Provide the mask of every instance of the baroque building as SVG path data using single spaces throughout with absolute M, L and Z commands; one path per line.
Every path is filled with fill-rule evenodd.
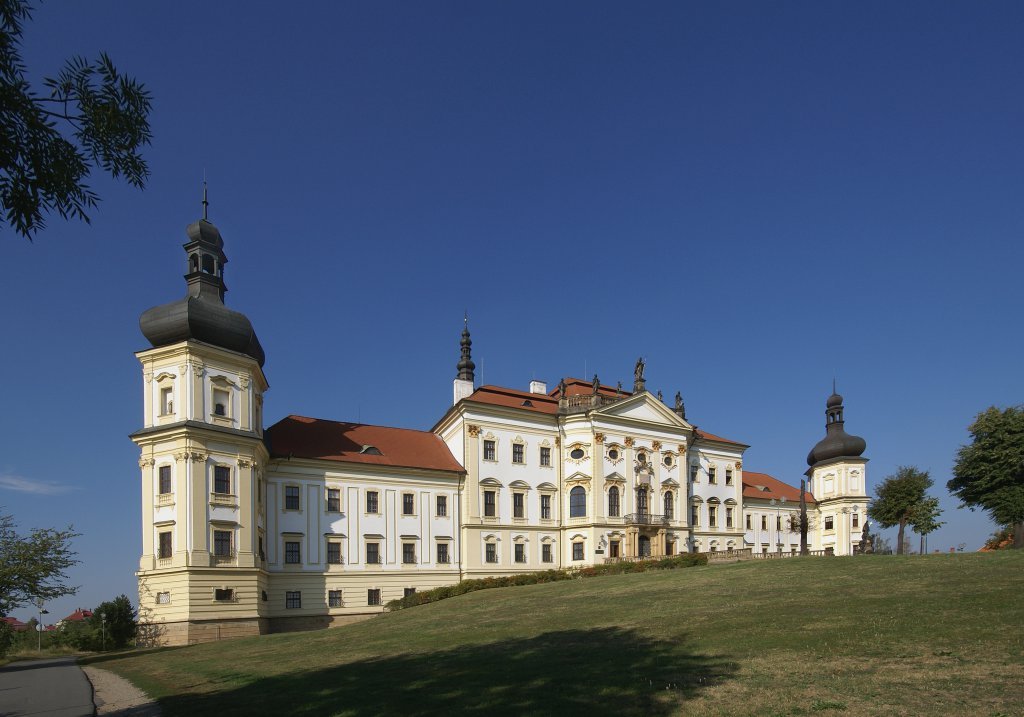
M 767 475 L 743 470 L 745 444 L 706 431 L 689 422 L 679 393 L 671 406 L 645 389 L 644 360 L 636 361 L 632 388 L 566 377 L 553 390 L 536 380 L 525 390 L 476 384 L 468 325 L 463 328 L 452 403 L 430 432 L 291 415 L 263 430 L 264 352 L 248 318 L 224 305 L 226 256 L 220 232 L 205 217 L 186 228 L 186 297 L 144 312 L 139 325 L 152 347 L 137 353 L 144 374 L 143 427 L 130 436 L 141 450 L 142 550 L 138 572 L 143 640 L 157 644 L 183 644 L 243 635 L 331 626 L 377 614 L 389 599 L 469 578 L 591 565 L 599 562 L 708 551 L 796 554 L 801 540 L 791 518 L 800 506 L 801 490 Z M 811 521 L 810 548 L 842 555 L 854 552 L 866 514 L 865 441 L 844 431 L 842 398 L 833 392 L 826 406 L 826 437 L 810 451 L 806 500 Z

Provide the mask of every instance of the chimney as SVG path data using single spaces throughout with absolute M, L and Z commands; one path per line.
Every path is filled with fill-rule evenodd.
M 534 380 L 530 382 L 529 391 L 532 394 L 538 394 L 547 395 L 547 387 L 545 382 L 541 381 Z

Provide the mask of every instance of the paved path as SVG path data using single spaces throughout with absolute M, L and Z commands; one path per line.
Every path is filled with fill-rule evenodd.
M 92 717 L 94 710 L 91 685 L 72 657 L 61 657 L 11 663 L 0 669 L 0 714 L 4 717 Z

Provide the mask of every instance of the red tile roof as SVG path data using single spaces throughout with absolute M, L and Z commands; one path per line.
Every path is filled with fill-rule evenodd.
M 744 498 L 754 498 L 766 500 L 785 498 L 787 502 L 799 505 L 800 491 L 798 487 L 791 486 L 767 474 L 743 470 L 742 473 L 743 493 Z M 805 492 L 805 496 L 808 503 L 814 503 L 815 500 L 810 492 Z
M 742 446 L 746 446 L 747 444 L 719 436 L 708 432 L 702 429 L 695 429 L 697 436 L 697 438 L 732 444 Z
M 480 386 L 467 400 L 488 404 L 515 408 L 548 414 L 558 414 L 558 400 L 544 394 L 537 394 L 491 385 Z M 529 405 L 524 405 L 525 401 L 529 401 Z
M 408 429 L 342 422 L 291 415 L 267 429 L 266 439 L 272 458 L 294 457 L 454 472 L 464 472 L 442 439 L 433 433 Z M 366 446 L 376 447 L 380 454 L 362 452 Z
M 587 395 L 592 395 L 593 391 L 593 382 L 577 378 L 567 377 L 563 379 L 566 385 L 566 396 Z M 599 388 L 599 393 L 604 396 L 624 398 L 632 396 L 632 392 L 624 389 L 620 389 L 616 386 L 608 386 L 600 383 Z M 559 393 L 559 388 L 557 387 L 548 393 L 557 400 Z
M 0 621 L 6 622 L 13 631 L 24 631 L 28 629 L 28 625 L 14 617 L 0 617 Z
M 64 618 L 64 621 L 69 621 L 73 622 L 86 620 L 93 615 L 92 611 L 79 608 L 76 611 Z

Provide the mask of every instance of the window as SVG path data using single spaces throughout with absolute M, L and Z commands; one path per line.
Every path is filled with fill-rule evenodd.
M 782 528 L 782 520 L 781 516 L 777 516 L 776 519 L 776 530 L 781 532 Z
M 691 482 L 697 482 L 698 480 L 699 469 L 699 465 L 694 464 L 690 466 L 690 478 Z
M 666 518 L 670 520 L 674 518 L 674 505 L 672 492 L 666 492 L 663 499 L 664 507 L 664 514 Z
M 214 415 L 223 417 L 227 417 L 229 415 L 228 411 L 229 401 L 230 397 L 228 391 L 220 389 L 213 389 Z
M 265 560 L 264 543 L 264 539 L 262 535 L 258 536 L 258 556 L 261 561 Z
M 618 449 L 616 447 L 612 447 L 608 450 L 607 455 L 608 459 L 614 461 L 618 460 L 620 454 Z
M 526 561 L 525 545 L 521 543 L 516 543 L 514 546 L 514 558 L 516 563 L 525 563 Z
M 366 564 L 381 564 L 380 546 L 378 542 L 368 542 L 366 545 Z
M 485 561 L 488 563 L 497 563 L 498 561 L 497 557 L 496 544 L 494 543 L 487 543 L 485 546 Z
M 646 489 L 641 487 L 636 490 L 636 496 L 637 512 L 641 514 L 648 514 L 648 494 Z
M 586 493 L 584 488 L 579 485 L 571 489 L 569 498 L 570 506 L 570 518 L 577 517 L 586 517 Z
M 285 541 L 285 564 L 297 564 L 301 563 L 301 543 L 298 541 Z
M 170 592 L 158 592 L 156 595 L 156 604 L 170 604 Z
M 342 564 L 341 543 L 336 540 L 327 541 L 327 564 Z
M 408 597 L 416 593 L 416 588 L 412 587 L 406 587 L 403 591 L 403 597 Z
M 370 606 L 377 606 L 382 604 L 381 597 L 381 591 L 378 587 L 377 589 L 367 589 L 367 604 Z
M 167 387 L 160 390 L 160 415 L 168 415 L 174 413 L 173 402 L 173 388 Z
M 708 482 L 712 484 L 716 483 L 717 468 L 712 465 L 708 467 Z
M 609 517 L 620 517 L 620 494 L 617 486 L 612 486 L 608 492 L 608 513 Z
M 232 553 L 231 545 L 232 541 L 232 535 L 231 531 L 214 530 L 214 555 L 218 557 L 230 557 Z
M 285 605 L 286 609 L 294 609 L 301 608 L 301 591 L 286 591 L 285 596 Z
M 708 506 L 709 523 L 709 527 L 717 527 L 717 506 Z
M 524 463 L 524 452 L 525 446 L 520 443 L 514 443 L 512 446 L 512 462 L 515 463 L 520 464 Z
M 449 550 L 449 545 L 446 543 L 437 543 L 437 563 L 442 564 L 446 564 L 450 563 Z
M 726 528 L 733 528 L 733 508 L 727 506 L 726 511 Z
M 223 494 L 231 494 L 231 469 L 227 466 L 214 466 L 214 493 Z
M 214 594 L 214 599 L 217 601 L 233 601 L 234 597 L 233 593 L 233 589 L 229 588 L 222 589 L 215 589 Z
M 436 496 L 436 515 L 439 517 L 447 517 L 447 496 L 443 495 Z
M 414 515 L 415 513 L 414 506 L 415 508 L 415 497 L 413 493 L 403 493 L 402 515 Z
M 517 492 L 518 493 L 513 493 L 513 518 L 525 518 L 525 494 Z
M 700 510 L 698 505 L 693 505 L 691 508 L 691 525 L 695 526 L 699 525 L 699 514 Z
M 550 447 L 540 447 L 540 466 L 551 466 L 551 451 Z
M 171 467 L 167 465 L 159 466 L 158 473 L 158 489 L 160 494 L 165 495 L 171 493 Z
M 609 557 L 613 558 L 617 558 L 621 556 L 620 544 L 620 540 L 611 540 L 609 543 Z
M 494 440 L 484 440 L 484 452 L 483 459 L 489 461 L 496 461 L 496 445 Z
M 297 486 L 285 486 L 285 510 L 300 510 L 300 488 Z
M 341 493 L 340 489 L 327 489 L 327 512 L 341 512 Z
M 405 542 L 403 545 L 403 564 L 416 564 L 415 543 L 409 542 Z
M 172 554 L 172 533 L 168 531 L 159 533 L 159 539 L 158 558 L 163 559 L 171 558 Z
M 750 515 L 746 515 L 745 518 L 745 526 L 747 530 L 753 529 L 752 528 L 752 516 Z
M 328 607 L 343 607 L 342 596 L 342 590 L 330 590 L 328 593 Z
M 852 516 L 852 527 L 854 528 L 858 528 L 859 526 L 859 514 L 855 513 Z
M 827 516 L 825 519 L 825 530 L 834 530 L 834 521 L 833 516 Z
M 727 468 L 725 472 L 725 485 L 733 485 L 733 471 L 731 468 Z
M 371 514 L 376 514 L 379 512 L 378 505 L 378 491 L 366 491 L 366 513 Z
M 670 453 L 663 456 L 663 462 L 666 467 L 671 467 L 673 462 L 673 457 Z
M 574 460 L 582 460 L 585 456 L 585 451 L 581 448 L 576 447 L 570 453 L 570 457 Z
M 551 519 L 551 495 L 541 495 L 541 519 Z
M 761 518 L 761 529 L 763 530 L 767 530 L 767 516 L 762 515 Z
M 496 491 L 490 490 L 484 490 L 484 513 L 485 517 L 496 517 Z
M 553 562 L 552 551 L 552 547 L 550 543 L 542 543 L 541 561 L 545 563 L 549 563 Z
M 584 545 L 582 541 L 577 541 L 573 543 L 572 550 L 572 559 L 575 561 L 580 561 L 584 559 Z

